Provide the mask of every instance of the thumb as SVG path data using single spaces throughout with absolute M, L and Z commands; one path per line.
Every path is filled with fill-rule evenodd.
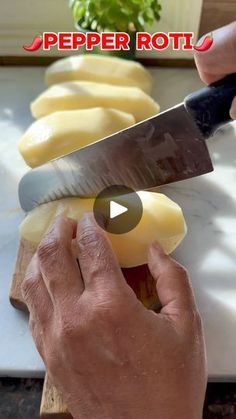
M 214 31 L 212 35 L 213 37 L 213 44 L 211 48 L 207 51 L 203 52 L 195 52 L 195 60 L 198 71 L 201 78 L 204 83 L 210 84 L 220 79 L 229 74 L 236 72 L 236 62 L 235 58 L 236 54 L 236 20 L 235 22 Z
M 160 313 L 172 315 L 179 311 L 185 310 L 194 310 L 196 306 L 187 271 L 179 264 L 167 255 L 164 252 L 158 243 L 154 242 L 149 248 L 148 261 L 148 265 L 151 273 L 156 282 L 156 286 L 158 295 L 163 308 Z
M 236 120 L 236 97 L 235 97 L 233 102 L 232 105 L 230 112 L 230 114 L 231 118 Z

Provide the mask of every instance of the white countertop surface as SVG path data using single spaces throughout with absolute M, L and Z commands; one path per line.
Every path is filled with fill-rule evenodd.
M 236 374 L 236 169 L 236 124 L 232 124 L 208 142 L 215 166 L 214 173 L 166 187 L 164 191 L 182 206 L 188 226 L 188 235 L 174 256 L 189 269 L 199 307 L 204 323 L 207 349 L 209 376 L 210 380 L 236 380 Z M 12 308 L 8 300 L 8 296 L 19 238 L 18 233 L 18 226 L 24 215 L 19 206 L 17 195 L 17 188 L 20 177 L 26 172 L 27 168 L 18 153 L 16 145 L 18 139 L 32 121 L 29 110 L 29 104 L 43 89 L 43 68 L 8 68 L 0 67 L 0 272 L 0 375 L 38 377 L 44 374 L 43 364 L 35 349 L 27 324 L 27 316 Z M 181 101 L 185 95 L 200 87 L 201 83 L 195 70 L 189 69 L 163 69 L 151 69 L 155 79 L 154 95 L 161 105 L 162 110 Z

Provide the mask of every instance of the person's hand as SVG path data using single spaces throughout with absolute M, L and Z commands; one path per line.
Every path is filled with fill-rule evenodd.
M 149 253 L 149 268 L 155 280 L 162 307 L 160 314 L 147 310 L 137 299 L 133 291 L 126 283 L 105 233 L 96 224 L 92 215 L 85 215 L 76 232 L 76 222 L 69 219 L 56 219 L 41 243 L 29 267 L 22 289 L 24 297 L 30 312 L 30 326 L 37 347 L 45 363 L 49 378 L 61 393 L 75 419 L 201 419 L 206 383 L 206 370 L 204 344 L 201 321 L 195 303 L 192 291 L 186 271 L 163 252 L 157 243 L 152 244 Z M 77 239 L 79 266 L 71 250 L 72 238 Z
M 234 22 L 213 32 L 213 39 L 214 41 L 212 47 L 208 51 L 204 52 L 195 52 L 195 60 L 199 74 L 203 82 L 207 84 L 210 84 L 222 78 L 227 75 L 232 73 L 236 73 L 236 20 Z M 231 117 L 236 120 L 236 98 L 235 98 L 232 105 L 231 112 Z

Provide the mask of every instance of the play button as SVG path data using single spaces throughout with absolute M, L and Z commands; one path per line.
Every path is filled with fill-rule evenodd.
M 114 201 L 111 201 L 110 204 L 110 218 L 112 219 L 128 211 L 128 208 L 124 207 L 124 206 L 119 204 Z
M 95 201 L 93 210 L 95 219 L 99 226 L 109 233 L 118 234 L 123 234 L 128 232 L 135 228 L 141 219 L 143 210 L 141 200 L 138 194 L 130 188 L 120 185 L 114 185 L 103 190 L 97 197 Z

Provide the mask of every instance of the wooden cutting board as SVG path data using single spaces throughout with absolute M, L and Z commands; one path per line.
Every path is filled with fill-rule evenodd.
M 159 307 L 158 299 L 156 291 L 155 282 L 151 276 L 146 265 L 142 266 L 123 270 L 124 275 L 128 283 L 132 288 L 140 300 L 147 308 L 158 309 Z M 27 311 L 27 307 L 23 299 L 21 292 L 21 284 L 24 278 L 27 267 L 36 249 L 36 245 L 30 243 L 24 240 L 21 240 L 19 247 L 9 296 L 11 304 L 16 308 L 20 310 Z M 61 397 L 46 375 L 44 385 L 40 413 L 40 419 L 73 419 Z

